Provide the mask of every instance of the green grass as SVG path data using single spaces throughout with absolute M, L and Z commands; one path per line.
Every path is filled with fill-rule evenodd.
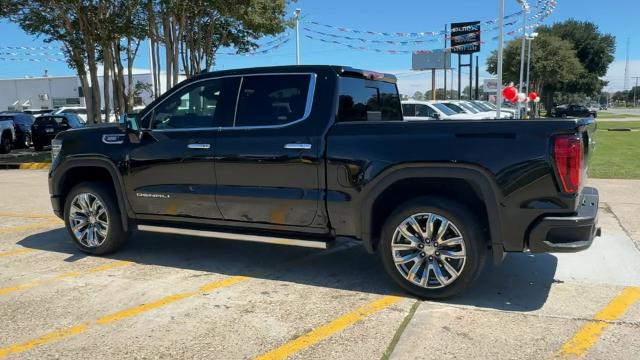
M 633 131 L 629 132 L 621 131 L 609 131 L 606 129 L 615 128 L 628 128 L 640 130 L 640 121 L 609 122 L 603 121 L 598 121 L 598 130 L 596 134 L 596 148 L 592 155 L 589 173 L 590 178 L 640 179 L 640 131 Z
M 604 112 L 598 112 L 598 119 L 620 119 L 627 118 L 640 119 L 640 115 L 634 114 L 619 114 L 607 112 L 602 111 Z

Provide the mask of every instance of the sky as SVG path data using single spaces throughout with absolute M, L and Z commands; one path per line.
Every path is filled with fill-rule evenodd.
M 290 4 L 288 13 L 292 15 L 295 8 L 301 8 L 300 37 L 301 64 L 337 64 L 393 73 L 397 75 L 400 92 L 411 95 L 416 91 L 424 91 L 431 87 L 431 73 L 411 71 L 411 54 L 392 54 L 352 49 L 338 44 L 328 44 L 305 36 L 324 37 L 310 32 L 306 28 L 342 36 L 361 37 L 371 40 L 386 40 L 403 41 L 416 39 L 404 37 L 366 36 L 334 30 L 327 27 L 310 24 L 311 21 L 351 29 L 381 32 L 417 32 L 440 31 L 450 22 L 481 21 L 496 19 L 498 15 L 498 0 L 459 0 L 455 1 L 411 0 L 301 0 Z M 544 24 L 549 24 L 571 18 L 594 22 L 602 32 L 614 35 L 617 40 L 615 59 L 605 79 L 611 81 L 607 90 L 621 90 L 624 85 L 624 74 L 627 39 L 629 39 L 630 76 L 640 76 L 640 37 L 635 14 L 640 13 L 640 2 L 636 0 L 611 0 L 607 2 L 594 0 L 557 0 L 558 6 Z M 289 37 L 264 38 L 257 42 L 266 45 L 259 49 L 268 49 L 283 39 L 290 39 L 285 44 L 266 53 L 250 56 L 228 55 L 233 49 L 221 50 L 214 70 L 247 67 L 295 64 L 295 30 L 288 30 Z M 75 71 L 68 68 L 64 62 L 24 62 L 0 60 L 0 79 L 40 76 L 47 70 L 50 76 L 73 75 Z M 56 45 L 43 43 L 43 39 L 25 34 L 17 25 L 4 21 L 0 21 L 0 57 L 15 56 L 6 53 L 42 52 L 55 54 L 58 50 L 7 50 L 6 46 L 20 46 L 35 47 Z M 415 45 L 401 45 L 365 43 L 343 39 L 335 39 L 346 43 L 384 50 L 431 50 L 444 47 L 441 37 L 440 41 Z M 484 69 L 487 55 L 497 47 L 497 41 L 490 41 L 498 32 L 483 33 L 482 50 L 479 54 L 481 80 L 490 77 Z M 142 46 L 135 67 L 149 68 L 148 46 Z M 520 8 L 516 0 L 505 0 L 505 15 L 517 12 Z M 442 70 L 437 76 L 438 85 L 442 86 Z M 463 68 L 462 77 L 468 80 L 468 70 Z M 42 59 L 42 56 L 20 55 L 24 57 Z M 534 9 L 537 0 L 528 0 Z M 519 26 L 515 25 L 504 32 Z

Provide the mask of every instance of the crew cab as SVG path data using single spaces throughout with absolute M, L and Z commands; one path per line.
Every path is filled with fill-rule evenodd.
M 339 238 L 359 240 L 369 253 L 378 253 L 389 276 L 407 291 L 424 298 L 441 299 L 460 293 L 474 281 L 488 257 L 499 263 L 507 252 L 572 252 L 588 248 L 597 234 L 598 191 L 584 185 L 595 129 L 593 119 L 536 120 L 404 121 L 395 76 L 340 66 L 317 65 L 238 69 L 200 74 L 175 86 L 140 112 L 112 126 L 92 126 L 60 132 L 53 141 L 49 184 L 54 214 L 63 219 L 70 237 L 79 250 L 95 255 L 114 252 L 125 244 L 132 230 L 313 247 L 327 249 Z

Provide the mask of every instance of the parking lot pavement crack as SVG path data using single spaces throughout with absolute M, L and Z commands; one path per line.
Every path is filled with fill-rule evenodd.
M 634 239 L 634 238 L 630 231 L 625 227 L 623 223 L 617 215 L 613 210 L 609 204 L 605 202 L 601 202 L 600 204 L 602 209 L 611 214 L 618 224 L 618 225 L 622 230 L 632 241 L 637 250 L 640 251 L 640 239 Z
M 381 358 L 381 360 L 388 360 L 393 352 L 400 338 L 406 329 L 406 328 L 413 318 L 417 309 L 421 302 L 417 299 L 412 305 L 408 313 L 403 320 L 397 329 L 392 340 L 391 340 Z

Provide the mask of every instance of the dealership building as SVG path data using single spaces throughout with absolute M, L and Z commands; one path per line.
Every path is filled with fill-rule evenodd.
M 10 79 L 0 79 L 0 111 L 17 111 L 47 109 L 56 109 L 62 107 L 86 107 L 86 101 L 82 91 L 80 79 L 76 76 L 49 76 L 45 70 L 45 75 L 38 77 L 29 77 Z M 148 69 L 134 69 L 133 82 L 152 83 L 151 75 Z M 144 91 L 136 100 L 136 105 L 145 105 L 150 103 L 153 98 L 152 94 Z M 162 73 L 160 87 L 162 92 L 166 91 L 166 77 Z M 101 99 L 104 99 L 103 93 L 104 89 L 102 75 L 99 79 L 101 94 Z M 103 73 L 100 68 L 98 74 Z

